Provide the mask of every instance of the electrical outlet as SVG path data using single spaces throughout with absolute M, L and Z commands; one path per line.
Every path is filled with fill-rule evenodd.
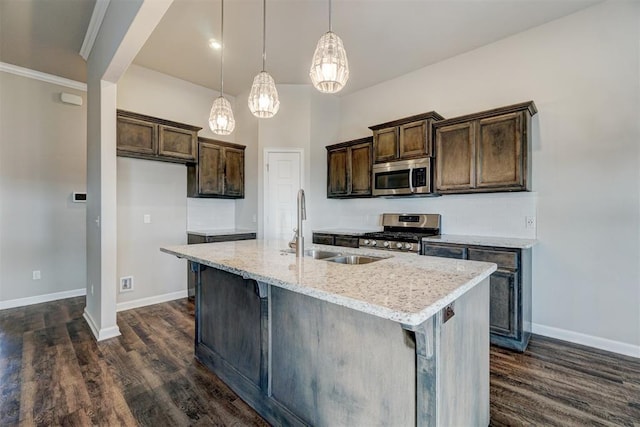
M 39 270 L 35 270 L 32 272 L 32 276 L 33 280 L 40 280 L 41 278 L 41 271 Z
M 536 227 L 536 217 L 534 216 L 526 216 L 525 219 L 525 228 L 528 229 L 535 229 Z
M 126 292 L 133 291 L 134 286 L 133 281 L 133 277 L 131 276 L 127 276 L 125 277 L 121 277 L 120 280 L 120 292 Z
M 252 222 L 255 223 L 257 222 L 257 217 L 255 213 L 252 218 Z
M 94 288 L 93 284 L 90 284 L 90 292 L 92 296 L 94 293 Z
M 149 214 L 144 214 L 143 219 L 143 223 L 148 224 L 152 223 L 151 222 L 151 215 Z

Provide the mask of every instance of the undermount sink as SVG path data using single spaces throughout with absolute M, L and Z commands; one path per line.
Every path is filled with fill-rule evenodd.
M 386 257 L 381 257 L 362 255 L 345 254 L 341 252 L 335 252 L 317 249 L 304 250 L 304 256 L 319 260 L 336 263 L 353 265 L 362 264 L 366 264 L 388 258 Z M 295 249 L 286 249 L 281 251 L 284 254 L 295 254 Z
M 304 257 L 312 257 L 310 258 L 321 260 L 329 258 L 344 255 L 340 252 L 335 252 L 316 249 L 309 250 L 304 250 Z M 295 249 L 288 248 L 290 249 L 285 249 L 281 251 L 284 254 L 294 254 L 296 253 Z
M 326 259 L 326 261 L 344 264 L 352 264 L 350 265 L 359 264 L 366 264 L 384 259 L 386 259 L 382 257 L 378 257 L 359 255 L 349 255 L 345 256 L 338 256 L 331 258 Z
M 307 250 L 303 253 L 307 256 L 316 259 L 325 259 L 343 255 L 339 252 L 335 252 L 320 250 Z

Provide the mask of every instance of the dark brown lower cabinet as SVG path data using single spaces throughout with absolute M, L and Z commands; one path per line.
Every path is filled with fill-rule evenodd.
M 531 333 L 531 280 L 531 248 L 510 248 L 467 245 L 448 243 L 435 243 L 424 241 L 422 245 L 422 255 L 434 256 L 497 263 L 498 269 L 490 277 L 490 323 L 491 343 L 506 348 L 523 352 L 527 347 Z
M 318 233 L 312 233 L 312 242 L 315 244 L 320 244 L 337 246 L 357 248 L 359 247 L 359 237 L 357 236 L 344 235 L 340 234 Z
M 222 234 L 208 235 L 188 233 L 188 240 L 187 244 L 195 244 L 208 243 L 223 242 L 256 239 L 256 232 L 248 232 L 246 233 Z M 192 299 L 195 295 L 195 291 L 197 270 L 197 265 L 190 261 L 188 263 L 188 297 Z

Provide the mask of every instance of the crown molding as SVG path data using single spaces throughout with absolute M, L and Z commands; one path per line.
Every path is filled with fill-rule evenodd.
M 83 43 L 79 53 L 85 61 L 88 59 L 107 10 L 110 0 L 96 0 L 96 1 Z
M 87 91 L 87 85 L 84 83 L 69 79 L 41 72 L 7 63 L 0 62 L 0 71 L 1 71 L 17 75 L 58 85 L 82 91 Z

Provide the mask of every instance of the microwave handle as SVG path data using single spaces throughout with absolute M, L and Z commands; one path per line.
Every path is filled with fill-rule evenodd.
M 409 168 L 409 182 L 410 192 L 413 193 L 414 193 L 413 180 L 413 173 L 414 169 L 413 168 Z

